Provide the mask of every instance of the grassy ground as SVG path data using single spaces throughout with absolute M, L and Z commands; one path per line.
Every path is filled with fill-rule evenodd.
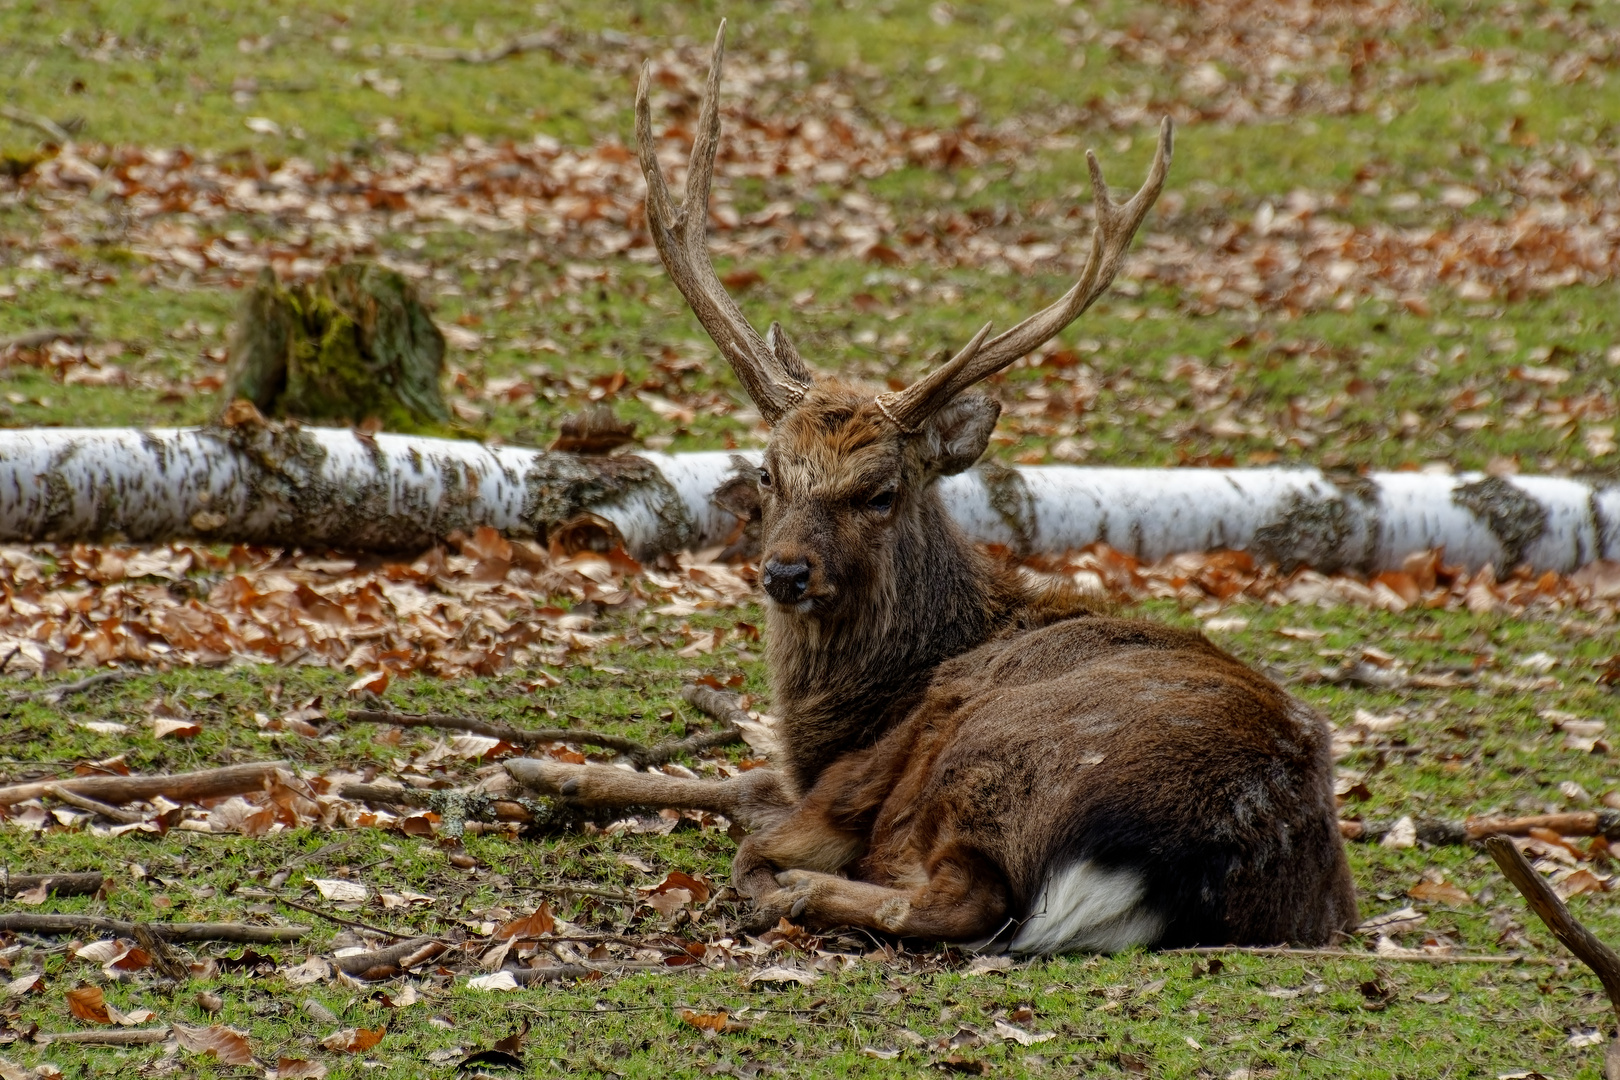
M 1620 107 L 1607 5 L 1442 3 L 1393 7 L 1370 21 L 1276 9 L 1296 54 L 1275 80 L 1253 80 L 1255 55 L 1221 29 L 1262 19 L 1258 5 L 1007 4 L 503 5 L 52 3 L 0 1 L 0 103 L 70 126 L 86 144 L 189 147 L 253 176 L 293 157 L 349 167 L 486 140 L 553 137 L 572 147 L 629 134 L 630 86 L 645 43 L 704 42 L 727 14 L 734 51 L 761 66 L 780 48 L 782 108 L 825 90 L 880 126 L 948 131 L 975 123 L 1021 148 L 982 167 L 910 165 L 800 193 L 799 219 L 813 224 L 857 196 L 886 208 L 898 231 L 938 214 L 991 222 L 986 235 L 1057 237 L 1052 207 L 1080 199 L 1081 148 L 1095 144 L 1116 185 L 1140 174 L 1159 111 L 1181 118 L 1170 192 L 1148 231 L 1220 255 L 1225 223 L 1247 227 L 1304 191 L 1336 222 L 1441 231 L 1509 222 L 1542 194 L 1544 164 L 1571 206 L 1609 199 Z M 1187 956 L 1068 958 L 977 976 L 938 951 L 892 957 L 855 942 L 864 958 L 797 989 L 749 988 L 743 974 L 678 969 L 499 996 L 428 978 L 420 1002 L 395 1011 L 370 988 L 243 971 L 219 976 L 220 1021 L 248 1031 L 261 1058 L 322 1058 L 335 1077 L 436 1075 L 528 1020 L 527 1075 L 922 1075 L 933 1067 L 1009 1075 L 1491 1077 L 1536 1067 L 1549 1076 L 1598 1076 L 1602 1050 L 1571 1036 L 1611 1025 L 1597 982 L 1583 968 L 1228 958 L 1219 973 Z M 1008 372 L 998 389 L 1011 407 L 993 452 L 1004 460 L 1475 468 L 1612 475 L 1619 372 L 1613 285 L 1584 283 L 1481 298 L 1435 280 L 1417 295 L 1358 294 L 1347 305 L 1207 304 L 1176 283 L 1132 279 L 1066 336 L 1066 350 Z M 1247 605 L 1221 613 L 1249 621 L 1216 637 L 1346 724 L 1358 710 L 1408 718 L 1340 762 L 1367 786 L 1347 811 L 1382 818 L 1573 807 L 1620 785 L 1611 757 L 1565 749 L 1542 712 L 1620 719 L 1614 692 L 1597 681 L 1615 627 L 1572 612 L 1506 617 Z M 467 430 L 524 443 L 548 441 L 559 418 L 625 378 L 614 408 L 678 449 L 759 439 L 660 270 L 553 247 L 530 232 L 382 226 L 367 254 L 423 264 L 440 320 L 480 336 L 451 357 Z M 340 877 L 434 896 L 426 907 L 347 912 L 360 921 L 444 935 L 549 900 L 560 916 L 600 931 L 656 932 L 664 919 L 651 909 L 545 891 L 545 882 L 649 887 L 670 869 L 725 879 L 732 843 L 717 832 L 467 840 L 471 870 L 431 842 L 379 830 L 298 830 L 260 838 L 5 829 L 0 856 L 13 872 L 103 868 L 114 882 L 109 898 L 51 903 L 126 918 L 310 918 L 275 897 L 326 907 L 304 879 Z M 0 156 L 22 183 L 0 189 L 0 337 L 42 326 L 83 326 L 121 386 L 66 378 L 79 367 L 37 352 L 0 358 L 0 424 L 169 424 L 205 420 L 236 295 L 222 274 L 177 275 L 117 239 L 117 201 L 88 190 L 73 208 L 102 231 L 67 233 L 25 177 L 45 164 L 37 130 L 0 125 Z M 264 738 L 252 718 L 319 695 L 335 718 L 352 675 L 311 667 L 158 671 L 54 705 L 0 702 L 8 778 L 122 754 L 138 772 L 286 756 L 308 769 L 391 767 L 431 741 L 337 725 L 326 739 Z M 820 366 L 904 378 L 991 318 L 1005 326 L 1062 291 L 1061 274 L 764 250 L 719 262 L 759 276 L 739 297 L 759 325 L 779 316 Z M 551 690 L 521 690 L 529 671 L 450 683 L 402 678 L 386 694 L 393 705 L 538 724 L 543 710 L 646 739 L 688 722 L 675 692 L 695 671 L 742 672 L 752 693 L 767 691 L 759 661 L 622 647 L 565 670 Z M 1352 862 L 1366 915 L 1416 905 L 1428 919 L 1398 940 L 1415 948 L 1432 934 L 1467 951 L 1561 955 L 1479 852 L 1354 846 Z M 0 955 L 16 976 L 42 965 L 46 989 L 0 1004 L 1 1034 L 75 1028 L 62 994 L 101 973 L 56 945 L 28 941 Z M 1320 685 L 1311 673 L 1371 647 L 1418 667 L 1480 667 L 1483 680 L 1456 690 L 1385 691 Z M 0 1056 L 82 1075 L 157 1075 L 170 1068 L 160 1048 L 82 1050 L 9 1041 Z M 96 734 L 71 722 L 142 718 L 161 697 L 206 721 L 193 741 Z M 145 977 L 106 983 L 111 1002 L 205 1023 L 191 989 L 164 991 Z M 479 48 L 550 26 L 548 46 L 488 65 L 419 58 L 393 44 Z M 390 1029 L 370 1052 L 342 1055 L 315 1047 L 337 1025 Z M 273 214 L 197 223 L 267 244 L 290 229 Z M 679 1008 L 740 1013 L 748 1030 L 709 1038 L 679 1019 Z M 1571 902 L 1601 936 L 1620 939 L 1620 910 L 1601 892 Z M 1405 896 L 1427 873 L 1461 887 L 1471 903 L 1429 904 Z M 286 968 L 329 946 L 336 926 L 318 921 L 307 947 L 264 949 Z M 1027 1048 L 995 1036 L 995 1020 L 1056 1036 Z M 782 192 L 740 183 L 735 206 L 746 216 Z M 714 938 L 736 914 L 721 903 L 694 933 Z M 245 1074 L 185 1056 L 186 1075 Z M 1156 602 L 1147 613 L 1191 623 L 1190 611 Z M 1575 181 L 1583 151 L 1597 161 L 1597 181 Z M 1557 65 L 1573 55 L 1592 58 L 1579 79 Z M 475 766 L 451 761 L 443 777 L 465 781 Z M 6 677 L 0 695 L 36 684 Z

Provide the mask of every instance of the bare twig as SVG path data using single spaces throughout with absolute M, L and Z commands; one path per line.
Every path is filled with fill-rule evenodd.
M 310 932 L 310 928 L 301 926 L 274 927 L 232 923 L 149 923 L 152 932 L 166 942 L 220 941 L 261 944 L 299 940 Z M 134 937 L 136 923 L 97 916 L 73 914 L 32 914 L 0 913 L 0 929 L 51 935 L 91 931 Z
M 437 714 L 416 715 L 372 710 L 350 710 L 346 719 L 353 722 L 385 724 L 402 727 L 424 727 L 468 732 L 498 739 L 519 746 L 530 746 L 545 743 L 569 742 L 600 747 L 633 756 L 649 749 L 639 742 L 618 736 L 590 731 L 569 729 L 522 729 L 503 724 L 471 718 Z
M 1379 962 L 1389 961 L 1440 964 L 1544 964 L 1552 962 L 1544 958 L 1513 954 L 1492 955 L 1488 954 L 1452 954 L 1405 951 L 1394 953 L 1383 953 L 1327 948 L 1297 948 L 1281 946 L 1202 946 L 1159 950 L 1161 953 L 1174 955 L 1235 954 L 1276 957 L 1293 957 L 1319 959 L 1340 959 Z
M 687 964 L 671 965 L 658 961 L 617 961 L 564 963 L 543 967 L 510 967 L 501 969 L 511 974 L 519 984 L 559 979 L 582 978 L 595 974 L 606 974 L 636 972 L 680 972 L 688 970 L 706 971 L 702 964 Z
M 145 820 L 146 815 L 137 812 L 123 810 L 67 789 L 58 783 L 47 787 L 45 794 L 64 803 L 120 823 L 133 824 Z
M 551 802 L 531 798 L 502 798 L 463 789 L 424 789 L 356 783 L 340 785 L 337 794 L 342 798 L 384 805 L 406 806 L 434 810 L 444 820 L 452 816 L 465 820 L 521 823 L 548 821 L 557 816 Z
M 84 339 L 87 335 L 84 331 L 74 328 L 40 328 L 0 338 L 0 354 L 15 348 L 36 348 L 60 340 L 76 342 Z M 20 697 L 32 696 L 25 692 Z
M 23 783 L 0 787 L 0 807 L 50 795 L 50 789 L 57 786 L 73 793 L 117 805 L 146 800 L 160 795 L 178 803 L 239 794 L 262 789 L 278 770 L 290 767 L 286 760 L 236 765 L 182 774 L 76 777 Z
M 640 898 L 633 894 L 601 888 L 561 884 L 542 884 L 529 885 L 530 890 L 536 892 L 587 896 L 601 898 L 623 903 L 637 903 Z
M 85 1046 L 126 1046 L 145 1045 L 163 1042 L 171 1035 L 171 1029 L 166 1025 L 153 1028 L 115 1029 L 50 1033 L 46 1032 L 38 1033 L 33 1037 L 38 1044 L 71 1044 Z
M 64 145 L 72 141 L 72 135 L 60 125 L 46 117 L 7 105 L 0 105 L 0 117 L 20 125 L 33 128 L 43 133 L 60 145 Z
M 277 902 L 341 926 L 364 931 L 397 940 L 411 940 L 413 935 L 405 935 L 369 924 L 343 918 L 287 898 L 278 896 Z
M 741 733 L 733 726 L 719 731 L 695 734 L 682 739 L 666 741 L 650 747 L 631 739 L 605 733 L 578 729 L 523 729 L 484 720 L 438 714 L 417 715 L 370 710 L 353 710 L 347 714 L 348 721 L 387 724 L 402 727 L 424 727 L 468 732 L 502 740 L 516 746 L 526 747 L 549 743 L 572 743 L 603 748 L 620 754 L 639 766 L 663 764 L 677 757 L 743 741 Z M 720 715 L 693 701 L 695 706 L 712 715 Z M 716 694 L 724 701 L 728 695 Z
M 1567 906 L 1510 841 L 1499 836 L 1486 841 L 1486 849 L 1508 880 L 1524 897 L 1529 907 L 1563 945 L 1598 975 L 1620 1020 L 1620 956 L 1595 936 L 1569 912 Z
M 48 895 L 63 896 L 93 895 L 101 890 L 104 880 L 102 872 L 12 875 L 7 871 L 0 871 L 0 892 L 6 899 L 48 883 Z
M 1414 821 L 1417 839 L 1433 845 L 1459 845 L 1479 841 L 1492 836 L 1526 836 L 1536 829 L 1545 829 L 1563 836 L 1604 836 L 1620 840 L 1620 811 L 1609 809 L 1511 818 L 1472 818 L 1462 821 L 1432 818 L 1418 818 Z M 1394 824 L 1389 821 L 1340 820 L 1340 834 L 1347 840 L 1377 842 L 1387 835 Z
M 389 53 L 433 61 L 475 64 L 487 64 L 531 51 L 544 50 L 559 58 L 565 58 L 556 32 L 551 29 L 523 34 L 487 49 L 463 49 L 450 47 L 402 43 L 389 45 Z
M 414 937 L 379 950 L 333 958 L 332 963 L 347 974 L 358 977 L 379 978 L 389 977 L 443 953 L 448 948 L 442 941 L 431 937 Z

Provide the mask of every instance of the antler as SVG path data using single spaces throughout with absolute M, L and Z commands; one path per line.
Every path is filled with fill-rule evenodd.
M 648 226 L 666 270 L 709 336 L 719 348 L 767 422 L 773 423 L 789 410 L 813 382 L 813 375 L 777 323 L 773 322 L 762 340 L 727 292 L 715 272 L 705 244 L 709 194 L 720 131 L 718 99 L 726 22 L 722 20 L 716 39 L 688 170 L 686 198 L 680 206 L 674 204 L 656 158 L 648 98 L 651 64 L 644 64 L 636 98 L 636 135 L 639 158 L 648 188 L 646 203 Z
M 1169 117 L 1162 121 L 1156 153 L 1146 181 L 1134 196 L 1124 204 L 1112 203 L 1095 154 L 1087 154 L 1096 212 L 1091 253 L 1078 281 L 1061 299 L 986 343 L 988 324 L 951 360 L 902 391 L 884 394 L 876 398 L 879 409 L 904 432 L 916 431 L 927 418 L 964 390 L 1049 341 L 1085 311 L 1111 284 L 1133 237 L 1161 191 L 1172 154 L 1173 132 Z

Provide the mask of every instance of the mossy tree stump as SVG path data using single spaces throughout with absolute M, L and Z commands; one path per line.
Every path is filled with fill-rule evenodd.
M 265 415 L 319 421 L 380 422 L 387 430 L 429 432 L 449 423 L 449 413 L 440 388 L 446 341 L 408 281 L 396 272 L 363 262 L 332 267 L 312 282 L 283 287 L 267 267 L 243 298 L 229 343 L 225 404 L 240 398 L 250 401 Z

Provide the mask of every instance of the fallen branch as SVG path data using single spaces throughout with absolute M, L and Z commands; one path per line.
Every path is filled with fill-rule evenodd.
M 41 1044 L 70 1044 L 84 1046 L 131 1046 L 161 1043 L 171 1035 L 171 1029 L 166 1025 L 154 1028 L 116 1029 L 64 1032 L 41 1032 L 34 1035 L 34 1042 Z
M 726 727 L 735 728 L 746 724 L 752 719 L 734 696 L 701 684 L 693 684 L 682 688 L 681 695 L 683 700 Z
M 36 348 L 60 340 L 75 342 L 85 339 L 88 335 L 78 328 L 40 328 L 0 338 L 0 353 L 4 353 L 16 348 Z
M 340 785 L 337 794 L 342 798 L 382 805 L 406 806 L 429 810 L 439 815 L 441 835 L 460 835 L 467 822 L 505 822 L 546 825 L 573 819 L 571 813 L 552 800 L 540 798 L 503 798 L 464 789 L 424 789 L 353 783 Z
M 627 961 L 582 962 L 563 963 L 540 967 L 509 967 L 501 969 L 511 975 L 520 984 L 574 978 L 586 978 L 594 974 L 614 974 L 634 972 L 680 972 L 689 970 L 706 971 L 702 964 L 686 964 L 670 965 L 660 961 Z
M 62 896 L 95 895 L 102 887 L 105 878 L 101 872 L 90 872 L 47 874 L 11 874 L 7 871 L 0 871 L 0 894 L 7 898 L 14 898 L 17 894 L 38 888 L 43 884 L 47 885 L 47 895 Z
M 147 923 L 156 936 L 169 943 L 212 941 L 264 944 L 299 940 L 310 932 L 310 927 L 295 926 L 279 927 L 229 923 Z M 134 938 L 136 923 L 98 916 L 74 914 L 7 914 L 0 914 L 0 930 L 52 935 L 83 932 L 109 933 Z
M 391 55 L 412 57 L 432 61 L 474 64 L 486 64 L 529 52 L 543 50 L 559 58 L 566 58 L 554 30 L 544 30 L 520 35 L 487 49 L 465 49 L 450 47 L 401 43 L 389 45 Z
M 1545 958 L 1527 956 L 1520 954 L 1461 954 L 1427 953 L 1410 950 L 1388 953 L 1327 948 L 1299 948 L 1279 946 L 1202 946 L 1159 950 L 1162 954 L 1181 955 L 1235 954 L 1276 957 L 1293 957 L 1319 959 L 1345 959 L 1380 963 L 1389 961 L 1440 964 L 1547 964 L 1553 962 Z
M 60 145 L 66 145 L 72 141 L 72 135 L 60 125 L 46 117 L 7 105 L 0 105 L 0 116 L 22 126 L 30 127 L 43 133 Z
M 648 748 L 639 742 L 615 735 L 574 729 L 522 729 L 496 722 L 439 714 L 406 714 L 373 710 L 350 710 L 346 719 L 353 722 L 385 724 L 401 727 L 431 728 L 471 733 L 499 739 L 515 746 L 526 747 L 549 743 L 570 742 L 604 748 L 631 756 L 648 752 Z
M 135 811 L 126 811 L 67 789 L 58 783 L 47 787 L 46 794 L 61 802 L 123 824 L 134 824 L 143 820 L 147 816 Z
M 1620 1020 L 1620 956 L 1595 936 L 1570 913 L 1566 905 L 1510 841 L 1499 836 L 1486 840 L 1486 849 L 1511 884 L 1522 894 L 1530 908 L 1564 946 L 1598 975 L 1611 1004 Z M 1608 1080 L 1620 1080 L 1620 1038 L 1610 1043 L 1605 1056 L 1605 1075 Z
M 743 742 L 742 734 L 733 726 L 719 731 L 700 733 L 650 746 L 624 737 L 587 730 L 558 728 L 523 729 L 491 721 L 440 714 L 416 715 L 373 710 L 352 710 L 347 715 L 348 721 L 459 731 L 499 739 L 512 745 L 525 748 L 549 743 L 569 743 L 598 747 L 616 752 L 640 767 L 662 764 L 686 754 L 695 754 L 720 746 Z M 700 689 L 725 701 L 729 696 L 701 687 L 687 690 Z M 694 701 L 694 705 L 712 716 L 720 716 Z M 738 711 L 733 704 L 726 716 Z
M 1536 829 L 1544 829 L 1562 836 L 1604 836 L 1610 839 L 1620 839 L 1620 810 L 1598 810 L 1512 818 L 1473 818 L 1462 821 L 1432 818 L 1413 818 L 1416 840 L 1436 846 L 1450 846 L 1477 842 L 1492 836 L 1526 836 Z M 1397 822 L 1379 821 L 1340 820 L 1340 835 L 1347 840 L 1379 843 L 1391 832 Z
M 174 802 L 195 802 L 203 799 L 224 797 L 263 789 L 278 770 L 289 768 L 289 763 L 283 760 L 230 766 L 182 774 L 74 777 L 17 784 L 0 787 L 0 807 L 50 795 L 52 787 L 114 805 L 150 800 L 160 795 Z
M 379 950 L 336 957 L 331 962 L 346 974 L 360 978 L 377 979 L 391 977 L 440 955 L 449 948 L 441 941 L 432 937 L 414 937 Z
M 294 900 L 278 896 L 275 901 L 286 906 L 315 916 L 338 925 L 375 934 L 398 941 L 410 939 L 414 935 L 405 935 L 372 925 L 340 917 Z
M 117 532 L 136 543 L 204 535 L 210 540 L 366 550 L 420 549 L 459 531 L 487 525 L 513 537 L 542 539 L 587 515 L 613 526 L 630 555 L 643 560 L 674 550 L 728 544 L 738 528 L 738 515 L 713 501 L 721 488 L 758 467 L 759 451 L 588 455 L 415 436 L 275 424 L 259 419 L 203 429 L 41 429 L 0 431 L 0 541 L 82 540 Z M 1596 559 L 1620 559 L 1620 486 L 1559 477 L 1375 473 L 1342 484 L 1316 468 L 1167 469 L 1002 465 L 988 460 L 939 484 L 945 507 L 970 538 L 1022 553 L 1073 551 L 1101 542 L 1142 561 L 1223 548 L 1247 550 L 1260 560 L 1330 572 L 1399 569 L 1407 556 L 1444 547 L 1448 562 L 1471 569 L 1487 564 L 1569 572 Z

